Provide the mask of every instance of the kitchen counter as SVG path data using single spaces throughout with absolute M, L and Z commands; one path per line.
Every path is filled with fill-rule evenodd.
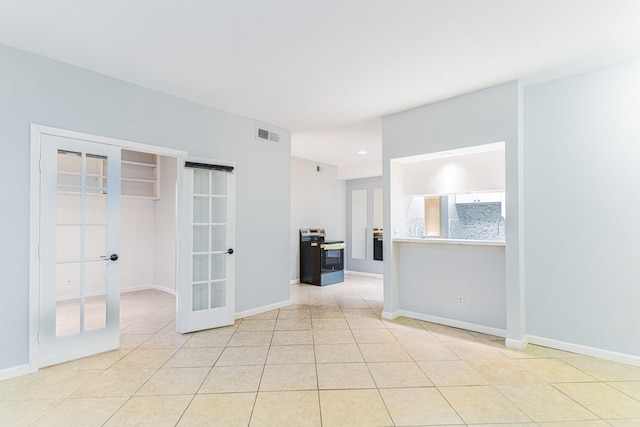
M 392 238 L 392 242 L 409 243 L 442 244 L 463 245 L 488 246 L 505 246 L 505 241 L 493 240 L 481 240 L 459 239 L 452 239 L 434 238 L 428 237 L 424 238 L 416 237 L 396 237 Z

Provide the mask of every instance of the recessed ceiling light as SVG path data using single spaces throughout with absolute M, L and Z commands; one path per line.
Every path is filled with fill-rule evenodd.
M 363 155 L 367 154 L 367 151 L 362 150 L 357 152 L 359 153 L 357 154 Z

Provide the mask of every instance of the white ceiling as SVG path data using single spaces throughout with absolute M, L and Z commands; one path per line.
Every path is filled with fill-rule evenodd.
M 381 163 L 381 116 L 519 78 L 535 81 L 571 74 L 640 57 L 640 0 L 188 0 L 0 0 L 0 42 L 117 78 L 292 130 L 292 155 L 347 168 Z M 358 150 L 367 150 L 367 155 L 357 155 Z

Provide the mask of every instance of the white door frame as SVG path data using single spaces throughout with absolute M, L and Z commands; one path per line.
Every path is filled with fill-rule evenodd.
M 41 189 L 40 180 L 41 135 L 45 134 L 117 146 L 120 148 L 177 158 L 177 189 L 182 187 L 183 164 L 188 152 L 173 149 L 84 133 L 34 124 L 31 124 L 30 193 L 30 228 L 29 251 L 29 361 L 26 369 L 20 369 L 21 374 L 39 370 L 39 344 L 38 340 L 39 318 L 40 261 L 39 251 L 40 239 L 40 193 Z M 176 291 L 179 275 L 179 262 L 180 234 L 176 232 Z M 176 191 L 176 207 L 182 206 L 182 192 Z M 176 227 L 182 222 L 181 209 L 176 208 Z

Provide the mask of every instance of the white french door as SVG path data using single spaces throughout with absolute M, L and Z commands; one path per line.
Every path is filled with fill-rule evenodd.
M 40 243 L 39 326 L 39 366 L 46 366 L 118 348 L 119 344 L 119 270 L 118 255 L 120 239 L 120 147 L 66 137 L 42 134 L 40 140 Z
M 183 173 L 183 212 L 180 228 L 181 241 L 180 256 L 180 276 L 178 285 L 176 326 L 177 332 L 184 333 L 234 324 L 235 308 L 234 290 L 235 262 L 233 252 L 235 233 L 235 178 L 232 167 L 199 163 L 187 162 Z

